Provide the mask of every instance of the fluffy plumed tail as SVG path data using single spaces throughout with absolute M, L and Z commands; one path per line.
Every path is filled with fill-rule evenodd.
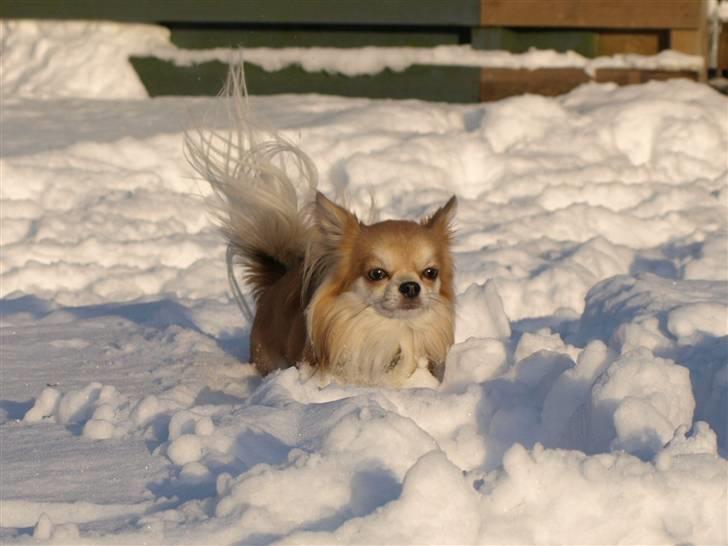
M 299 204 L 299 191 L 304 193 L 306 201 L 312 199 L 317 185 L 317 171 L 312 161 L 300 150 L 275 132 L 261 129 L 254 124 L 249 110 L 243 69 L 231 68 L 222 95 L 228 119 L 234 128 L 228 130 L 200 129 L 187 132 L 185 140 L 185 149 L 188 160 L 200 176 L 209 182 L 213 190 L 212 209 L 224 235 L 228 241 L 228 266 L 231 273 L 233 258 L 244 267 L 244 280 L 251 290 L 255 299 L 290 269 L 299 265 L 305 256 L 307 222 Z M 236 297 L 244 313 L 249 314 L 242 306 L 237 290 Z M 234 279 L 231 275 L 231 289 L 236 290 Z

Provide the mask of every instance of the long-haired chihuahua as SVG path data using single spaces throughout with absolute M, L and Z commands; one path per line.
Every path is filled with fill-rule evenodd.
M 242 72 L 232 69 L 223 95 L 235 128 L 229 131 L 203 130 L 187 133 L 186 153 L 197 173 L 211 184 L 215 198 L 214 211 L 228 243 L 228 271 L 234 293 L 252 322 L 250 358 L 262 375 L 303 362 L 339 381 L 363 385 L 400 386 L 418 369 L 426 370 L 441 381 L 447 353 L 453 342 L 454 322 L 453 260 L 451 252 L 456 197 L 422 220 L 388 220 L 365 225 L 356 215 L 316 191 L 317 173 L 313 161 L 298 148 L 276 133 L 257 128 L 251 120 Z M 254 298 L 256 311 L 253 319 L 233 277 L 233 258 L 243 266 L 244 279 Z

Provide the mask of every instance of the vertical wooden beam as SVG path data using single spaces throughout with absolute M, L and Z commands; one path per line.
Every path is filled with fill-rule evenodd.
M 719 41 L 718 48 L 718 52 L 717 67 L 719 72 L 724 71 L 728 71 L 728 24 L 722 24 Z
M 701 81 L 707 80 L 707 63 L 709 51 L 708 10 L 708 0 L 695 0 L 699 5 L 698 27 L 689 29 L 676 29 L 674 28 L 670 30 L 670 49 L 684 53 L 694 55 L 698 55 L 703 57 L 703 67 L 700 72 L 699 77 Z

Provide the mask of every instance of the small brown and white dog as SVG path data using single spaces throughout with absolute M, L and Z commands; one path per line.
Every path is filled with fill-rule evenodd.
M 254 127 L 248 109 L 244 81 L 240 72 L 231 71 L 224 96 L 236 128 L 229 132 L 199 131 L 187 135 L 186 150 L 191 163 L 198 173 L 212 185 L 216 199 L 214 210 L 228 245 L 228 273 L 239 303 L 245 303 L 232 273 L 233 257 L 244 267 L 244 280 L 250 288 L 257 308 L 252 321 L 250 359 L 262 374 L 304 362 L 339 381 L 363 385 L 401 386 L 417 369 L 425 369 L 441 381 L 448 351 L 453 342 L 454 322 L 453 262 L 451 248 L 456 200 L 454 196 L 433 214 L 419 221 L 388 220 L 366 225 L 352 213 L 316 191 L 317 175 L 313 163 L 302 151 L 278 135 Z M 299 208 L 299 192 L 303 186 L 307 190 L 309 203 Z

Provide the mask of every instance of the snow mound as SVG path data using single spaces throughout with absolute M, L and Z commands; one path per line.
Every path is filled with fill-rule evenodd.
M 2 20 L 0 24 L 3 48 L 3 77 L 0 92 L 4 98 L 11 95 L 53 97 L 124 98 L 143 98 L 148 95 L 128 60 L 129 55 L 146 54 L 161 47 L 169 47 L 169 31 L 162 27 L 150 25 L 130 25 L 105 22 L 83 22 L 79 21 L 43 22 L 28 20 Z

